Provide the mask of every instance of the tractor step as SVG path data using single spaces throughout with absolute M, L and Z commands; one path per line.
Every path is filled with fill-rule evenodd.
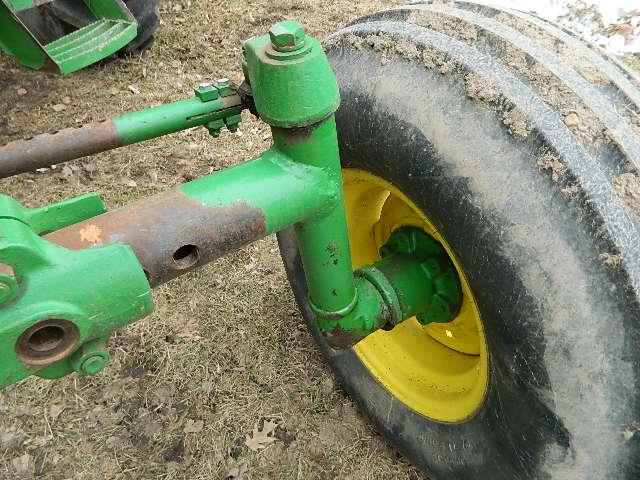
M 108 19 L 101 19 L 58 39 L 44 46 L 45 52 L 58 67 L 63 74 L 67 74 L 76 71 L 96 62 L 118 51 L 137 36 L 137 25 L 135 21 L 131 21 Z

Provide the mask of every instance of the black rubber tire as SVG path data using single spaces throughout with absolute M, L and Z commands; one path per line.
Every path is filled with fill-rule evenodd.
M 87 25 L 96 20 L 94 16 L 82 0 L 57 0 L 40 8 L 25 11 L 21 18 L 29 27 L 39 41 L 44 44 L 48 43 L 65 34 Z M 155 34 L 160 22 L 158 6 L 158 0 L 123 0 L 138 22 L 138 35 L 130 43 L 120 50 L 117 54 L 137 53 L 151 46 L 155 39 Z
M 529 15 L 461 2 L 418 4 L 360 19 L 324 42 L 341 88 L 342 104 L 336 116 L 343 166 L 361 168 L 391 182 L 412 199 L 438 226 L 463 267 L 481 312 L 490 355 L 489 389 L 483 405 L 471 419 L 455 424 L 437 423 L 410 410 L 373 379 L 352 350 L 334 352 L 320 340 L 307 302 L 304 276 L 293 233 L 289 229 L 278 234 L 281 252 L 296 299 L 323 354 L 346 389 L 380 432 L 432 480 L 599 479 L 640 479 L 640 270 L 639 198 L 640 126 L 640 92 L 636 79 L 610 59 L 554 26 Z M 586 63 L 573 69 L 565 50 Z M 576 126 L 575 116 L 589 123 Z

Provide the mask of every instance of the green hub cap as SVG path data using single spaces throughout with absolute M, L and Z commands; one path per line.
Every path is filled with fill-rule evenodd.
M 407 256 L 411 258 L 412 263 L 419 262 L 420 271 L 430 288 L 422 287 L 421 292 L 422 298 L 412 299 L 410 293 L 415 291 L 414 284 L 404 284 L 400 291 L 405 295 L 398 295 L 406 318 L 408 312 L 415 312 L 417 320 L 424 325 L 431 323 L 445 323 L 451 321 L 457 314 L 461 306 L 462 298 L 459 280 L 455 268 L 444 249 L 437 241 L 420 229 L 409 227 L 398 229 L 392 233 L 387 243 L 381 247 L 379 253 L 383 260 L 376 266 L 390 277 L 397 278 L 397 285 L 403 285 L 402 278 L 397 271 L 399 266 L 403 264 L 400 258 Z M 413 302 L 424 305 L 428 305 L 425 309 L 416 312 Z M 414 283 L 418 277 L 405 275 L 406 279 Z M 387 263 L 384 259 L 390 259 L 393 263 Z M 409 264 L 404 267 L 409 268 Z
M 343 348 L 353 345 L 380 328 L 389 329 L 414 316 L 423 325 L 449 322 L 455 318 L 461 308 L 462 298 L 460 282 L 456 271 L 443 247 L 435 240 L 419 228 L 407 227 L 394 231 L 386 244 L 380 248 L 381 259 L 373 264 L 363 266 L 355 271 L 357 302 L 346 313 L 321 311 L 310 299 L 310 306 L 316 314 L 319 328 L 325 335 L 329 344 L 335 347 Z

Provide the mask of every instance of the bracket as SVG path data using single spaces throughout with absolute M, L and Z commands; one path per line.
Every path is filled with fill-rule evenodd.
M 0 262 L 2 266 L 0 278 L 2 298 L 0 321 L 0 356 L 2 363 L 0 370 L 0 386 L 7 385 L 36 372 L 49 377 L 65 375 L 74 370 L 75 351 L 88 342 L 108 336 L 112 331 L 152 312 L 152 302 L 149 285 L 140 265 L 129 246 L 118 244 L 103 248 L 72 251 L 45 240 L 39 234 L 65 226 L 106 211 L 98 195 L 89 194 L 49 206 L 36 209 L 27 209 L 9 197 L 0 194 Z M 75 366 L 81 373 L 86 371 L 86 358 Z M 82 234 L 88 237 L 99 235 L 97 231 L 86 231 Z

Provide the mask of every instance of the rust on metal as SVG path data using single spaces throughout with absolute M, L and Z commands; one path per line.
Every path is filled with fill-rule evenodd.
M 0 264 L 0 275 L 6 275 L 11 277 L 15 277 L 15 273 L 13 267 L 7 264 L 1 263 Z
M 0 178 L 3 178 L 49 166 L 122 146 L 114 124 L 110 119 L 75 128 L 68 128 L 52 133 L 41 134 L 29 139 L 19 140 L 8 143 L 0 147 Z
M 77 250 L 117 243 L 123 243 L 131 246 L 146 273 L 151 285 L 156 286 L 222 256 L 266 235 L 264 212 L 241 201 L 218 207 L 205 206 L 175 189 L 158 195 L 140 200 L 124 208 L 112 211 L 48 234 L 44 238 L 64 247 Z
M 368 335 L 358 332 L 345 330 L 339 327 L 322 334 L 328 344 L 335 349 L 345 349 L 351 347 L 367 336 Z
M 313 132 L 318 126 L 318 124 L 312 124 L 314 125 L 292 128 L 286 128 L 272 127 L 274 131 L 278 133 L 281 137 L 286 139 L 287 144 L 291 145 L 295 145 L 301 143 L 307 142 L 311 139 Z
M 33 325 L 22 333 L 15 345 L 15 350 L 17 355 L 25 364 L 36 367 L 40 367 L 45 366 L 65 358 L 75 350 L 80 336 L 78 329 L 75 324 L 69 321 L 60 319 L 45 319 Z

